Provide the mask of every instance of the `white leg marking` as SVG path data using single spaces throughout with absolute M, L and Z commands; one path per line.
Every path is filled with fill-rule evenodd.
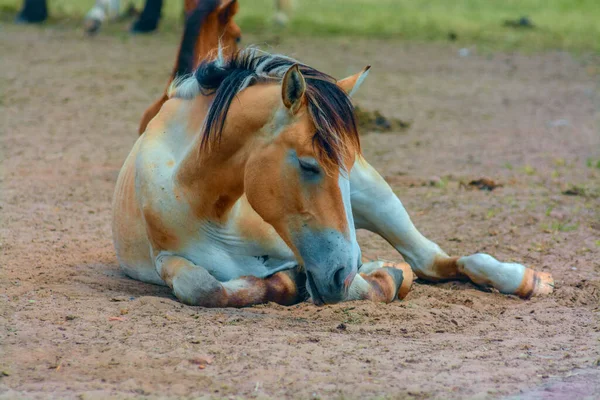
M 352 208 L 356 227 L 369 230 L 380 235 L 399 251 L 414 271 L 422 271 L 432 265 L 436 257 L 448 257 L 436 244 L 425 237 L 417 230 L 401 202 L 383 178 L 364 159 L 359 158 L 354 165 L 350 175 Z
M 520 264 L 514 263 L 502 263 L 489 255 L 480 253 L 460 258 L 457 263 L 460 272 L 464 273 L 475 283 L 479 285 L 489 285 L 499 290 L 500 292 L 510 294 L 515 292 L 524 278 L 526 267 Z
M 550 274 L 534 271 L 518 263 L 503 263 L 486 254 L 477 254 L 461 258 L 455 263 L 438 245 L 426 238 L 417 230 L 400 201 L 382 177 L 363 159 L 358 157 L 350 175 L 352 205 L 356 227 L 367 229 L 382 236 L 399 251 L 416 274 L 427 279 L 451 279 L 465 276 L 480 285 L 490 285 L 504 293 L 516 294 L 526 298 L 532 295 L 551 293 L 555 284 Z

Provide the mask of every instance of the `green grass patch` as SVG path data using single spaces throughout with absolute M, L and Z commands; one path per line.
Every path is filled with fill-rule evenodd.
M 296 0 L 296 5 L 288 30 L 288 34 L 327 36 L 332 35 L 383 37 L 417 40 L 448 41 L 450 35 L 455 36 L 458 45 L 477 45 L 497 49 L 543 50 L 554 49 L 600 52 L 600 1 L 596 0 L 388 0 Z M 245 33 L 262 33 L 273 29 L 272 18 L 275 10 L 272 0 L 240 0 L 240 13 L 236 19 Z M 95 0 L 48 0 L 52 19 L 80 19 Z M 181 24 L 183 0 L 170 0 L 165 2 L 163 25 Z M 533 29 L 504 26 L 504 20 L 516 20 L 525 15 L 535 24 Z M 0 10 L 4 13 L 14 13 L 20 6 L 23 0 L 0 0 Z M 141 7 L 143 0 L 134 0 L 135 4 Z
M 529 165 L 525 165 L 522 169 L 522 172 L 527 175 L 531 176 L 536 174 L 536 172 L 537 172 L 535 168 Z
M 590 168 L 595 168 L 593 167 L 600 169 L 600 159 L 596 161 L 590 158 L 589 157 L 586 161 L 586 166 Z
M 580 224 L 575 223 L 571 224 L 565 223 L 558 221 L 553 221 L 549 223 L 543 223 L 541 226 L 543 230 L 550 233 L 559 232 L 569 232 L 577 230 Z

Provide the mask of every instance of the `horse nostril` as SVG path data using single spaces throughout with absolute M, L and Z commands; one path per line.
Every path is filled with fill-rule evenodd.
M 344 282 L 346 277 L 345 268 L 342 266 L 334 273 L 333 280 L 336 287 L 340 287 L 344 285 Z

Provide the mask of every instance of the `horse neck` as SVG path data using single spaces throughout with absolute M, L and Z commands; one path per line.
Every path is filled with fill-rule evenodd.
M 221 137 L 210 141 L 207 148 L 202 147 L 201 124 L 193 124 L 189 129 L 193 129 L 196 133 L 193 140 L 181 162 L 176 175 L 177 185 L 182 189 L 197 217 L 222 221 L 235 202 L 241 197 L 244 191 L 244 176 L 246 163 L 251 154 L 265 142 L 265 130 L 270 129 L 269 125 L 280 102 L 280 87 L 275 85 L 258 85 L 244 90 L 231 104 Z M 207 114 L 207 97 L 199 96 L 195 101 L 195 106 L 190 109 L 190 116 Z

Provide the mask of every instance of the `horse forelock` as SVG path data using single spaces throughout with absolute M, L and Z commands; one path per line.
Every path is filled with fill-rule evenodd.
M 257 83 L 264 82 L 280 83 L 287 70 L 294 64 L 298 64 L 307 84 L 305 93 L 308 111 L 316 130 L 313 136 L 313 144 L 317 156 L 327 170 L 334 167 L 345 169 L 344 161 L 351 151 L 360 153 L 360 143 L 353 106 L 349 97 L 342 89 L 338 87 L 334 78 L 328 75 L 286 56 L 270 54 L 253 47 L 237 51 L 231 58 L 224 60 L 220 57 L 202 61 L 194 75 L 181 80 L 174 84 L 170 91 L 171 96 L 189 98 L 199 94 L 215 96 L 204 120 L 200 150 L 203 151 L 212 143 L 220 140 L 228 110 L 235 96 L 245 89 Z

